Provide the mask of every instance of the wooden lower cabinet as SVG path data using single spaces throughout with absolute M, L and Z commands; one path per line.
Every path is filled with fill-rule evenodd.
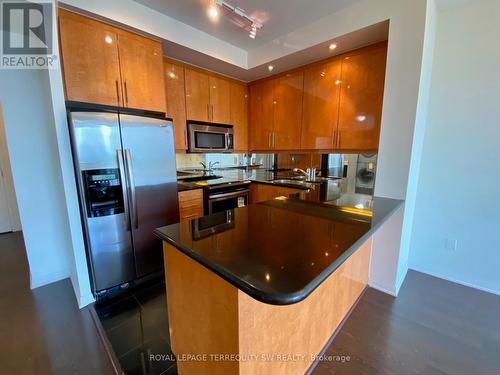
M 204 212 L 203 199 L 203 188 L 191 190 L 183 191 L 178 193 L 179 206 L 180 220 L 186 220 L 195 218 L 203 216 Z
M 252 183 L 250 187 L 250 203 L 256 203 L 260 202 L 274 199 L 281 196 L 288 197 L 292 194 L 305 194 L 306 190 L 302 189 L 298 189 L 280 186 L 267 184 L 256 183 Z

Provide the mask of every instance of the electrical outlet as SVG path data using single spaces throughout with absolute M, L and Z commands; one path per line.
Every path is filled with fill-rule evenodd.
M 446 240 L 446 249 L 452 251 L 456 251 L 457 247 L 457 241 L 458 240 L 449 238 L 447 239 Z

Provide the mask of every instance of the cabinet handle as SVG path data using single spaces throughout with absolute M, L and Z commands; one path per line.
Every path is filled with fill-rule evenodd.
M 214 111 L 212 103 L 210 106 L 210 111 L 211 121 L 213 121 L 214 115 Z
M 185 146 L 187 149 L 188 144 L 187 139 L 187 130 L 184 130 L 184 136 Z
M 120 100 L 119 87 L 119 83 L 117 78 L 115 81 L 116 92 L 117 98 L 118 107 L 119 105 L 120 107 Z
M 268 136 L 268 147 L 271 148 L 271 133 L 269 133 Z
M 277 147 L 275 145 L 275 134 L 273 130 L 272 135 L 272 146 L 273 148 Z
M 207 104 L 207 118 L 209 122 L 210 120 L 210 106 L 211 105 Z
M 341 148 L 341 131 L 339 131 L 338 134 L 338 148 Z
M 128 91 L 127 82 L 125 79 L 124 83 L 125 95 L 125 101 L 128 106 Z

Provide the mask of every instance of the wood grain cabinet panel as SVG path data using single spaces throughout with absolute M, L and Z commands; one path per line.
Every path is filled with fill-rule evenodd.
M 274 127 L 274 119 L 273 112 L 274 108 L 273 101 L 273 90 L 274 82 L 269 80 L 254 84 L 249 87 L 249 117 L 250 121 L 249 126 L 249 147 L 253 150 L 271 150 L 271 138 Z
M 193 69 L 185 68 L 185 83 L 186 105 L 186 115 L 188 120 L 206 121 L 206 122 L 210 121 L 210 101 L 209 78 L 208 74 Z
M 337 145 L 337 149 L 341 151 L 371 151 L 376 152 L 378 149 L 385 77 L 387 47 L 385 43 L 377 48 L 371 47 L 356 51 L 344 57 L 342 61 L 342 81 L 340 99 Z
M 247 85 L 231 82 L 230 87 L 230 122 L 234 127 L 234 148 L 235 152 L 240 151 L 245 153 L 248 149 L 248 96 L 249 98 Z
M 276 79 L 274 84 L 273 97 L 274 112 L 273 110 L 274 122 L 273 135 L 271 140 L 273 149 L 278 150 L 294 150 L 300 148 L 302 112 L 303 80 L 303 71 L 287 74 Z
M 209 76 L 210 102 L 210 121 L 215 123 L 230 124 L 230 83 L 228 80 L 215 76 Z
M 129 32 L 121 31 L 118 36 L 119 40 L 119 46 L 121 73 L 125 106 L 131 108 L 138 108 L 161 112 L 166 112 L 166 107 L 162 49 L 160 42 L 154 41 Z
M 251 204 L 274 199 L 278 197 L 288 197 L 293 194 L 305 194 L 307 190 L 301 189 L 297 189 L 281 186 L 266 184 L 252 183 L 250 187 L 250 200 Z
M 186 220 L 195 218 L 203 216 L 204 212 L 203 199 L 203 189 L 195 189 L 193 190 L 182 191 L 178 193 L 179 207 L 180 220 Z
M 74 13 L 59 9 L 58 15 L 60 43 L 66 99 L 70 100 L 107 105 L 119 106 L 123 105 L 122 97 L 117 33 L 115 28 L 88 18 L 80 16 Z
M 337 129 L 341 78 L 341 60 L 335 60 L 319 65 L 315 65 L 305 70 L 304 77 L 303 114 L 302 120 L 301 149 L 314 150 L 329 150 L 334 148 L 334 142 Z
M 185 81 L 184 72 L 184 67 L 168 60 L 165 60 L 164 63 L 166 92 L 167 116 L 173 118 L 175 150 L 183 151 L 187 150 L 187 138 L 186 115 L 186 100 L 184 88 Z

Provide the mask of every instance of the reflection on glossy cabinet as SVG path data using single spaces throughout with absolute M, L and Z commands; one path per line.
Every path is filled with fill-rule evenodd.
M 187 145 L 186 111 L 185 101 L 184 82 L 184 67 L 168 60 L 164 61 L 166 91 L 167 116 L 173 118 L 175 149 L 178 150 L 187 150 Z
M 228 80 L 215 76 L 209 76 L 209 82 L 210 92 L 209 96 L 210 100 L 210 121 L 216 123 L 229 124 L 230 120 L 230 83 Z
M 210 121 L 210 101 L 209 78 L 208 74 L 207 74 L 195 69 L 185 68 L 185 84 L 186 106 L 186 115 L 188 120 L 206 121 L 206 122 Z
M 352 150 L 377 151 L 379 141 L 386 63 L 387 45 L 385 44 L 356 51 L 342 58 L 342 81 L 340 99 L 340 109 L 338 126 L 337 149 L 344 151 Z
M 274 126 L 273 106 L 273 88 L 274 84 L 272 80 L 268 80 L 254 84 L 249 87 L 249 94 L 250 98 L 249 105 L 249 137 L 249 148 L 253 150 L 272 150 L 271 139 Z
M 334 141 L 336 133 L 338 117 L 341 76 L 341 60 L 333 60 L 320 65 L 315 65 L 305 70 L 304 75 L 303 119 L 302 124 L 302 128 L 301 149 L 318 150 L 329 150 L 334 148 Z
M 251 204 L 260 202 L 274 199 L 278 197 L 283 197 L 287 198 L 293 194 L 305 194 L 306 191 L 302 189 L 297 189 L 286 187 L 274 185 L 257 183 L 252 183 L 250 187 L 250 200 Z
M 302 112 L 303 80 L 303 71 L 291 73 L 277 78 L 274 83 L 273 97 L 274 113 L 274 125 L 272 138 L 271 140 L 272 148 L 276 150 L 292 150 L 300 148 Z
M 70 100 L 108 105 L 123 105 L 121 91 L 121 84 L 117 33 L 113 27 L 59 8 L 58 12 L 60 43 L 66 99 Z
M 131 108 L 137 108 L 150 110 L 154 111 L 165 112 L 166 106 L 163 73 L 163 61 L 162 50 L 160 42 L 154 41 L 129 32 L 119 32 L 118 41 L 120 57 L 121 73 L 125 106 Z
M 230 82 L 230 122 L 234 127 L 234 150 L 246 152 L 248 149 L 248 90 L 246 85 L 234 82 Z

